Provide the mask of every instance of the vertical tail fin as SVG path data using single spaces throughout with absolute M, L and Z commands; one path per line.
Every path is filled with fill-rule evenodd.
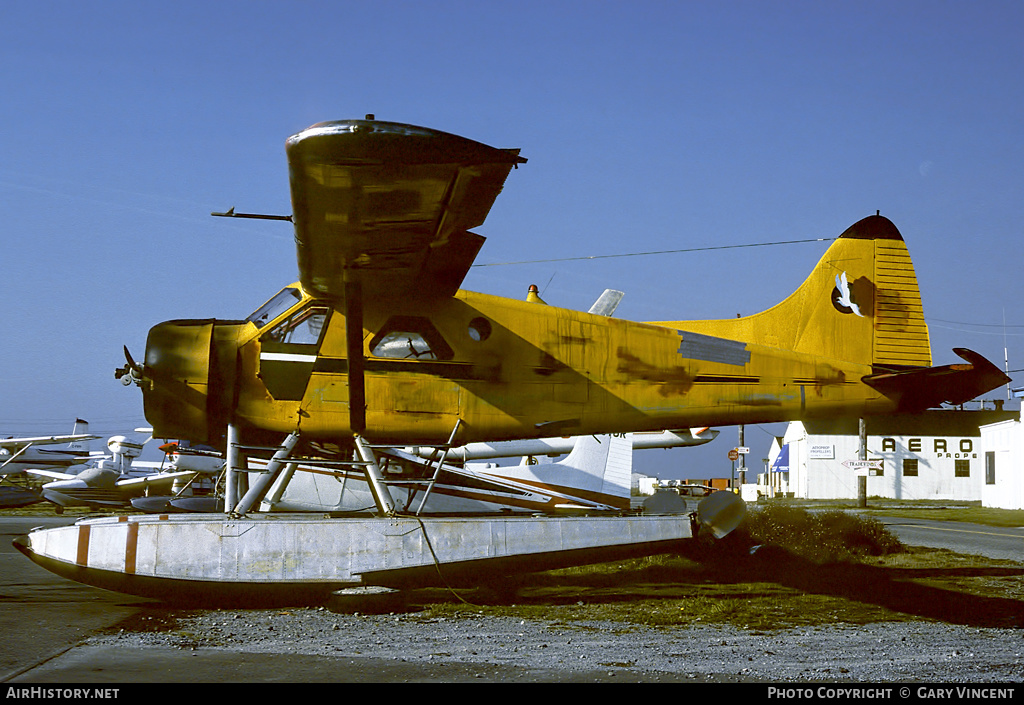
M 82 453 L 84 455 L 88 455 L 91 449 L 91 440 L 76 440 L 69 443 L 66 450 Z M 88 434 L 89 423 L 82 419 L 76 419 L 72 433 L 75 434 Z
M 578 438 L 571 452 L 562 460 L 552 464 L 553 470 L 552 481 L 560 476 L 560 484 L 567 485 L 621 498 L 630 496 L 632 465 L 632 445 L 631 434 L 620 434 L 608 436 L 582 436 Z
M 805 281 L 792 295 L 768 310 L 744 318 L 660 324 L 707 334 L 839 360 L 892 369 L 931 366 L 930 341 L 913 264 L 902 236 L 893 223 L 883 216 L 875 215 L 863 219 L 844 231 L 829 248 Z
M 499 468 L 494 471 L 485 471 L 504 478 L 546 485 L 555 490 L 590 501 L 602 503 L 622 509 L 628 509 L 631 489 L 632 459 L 632 434 L 609 435 L 577 437 L 572 450 L 561 461 Z

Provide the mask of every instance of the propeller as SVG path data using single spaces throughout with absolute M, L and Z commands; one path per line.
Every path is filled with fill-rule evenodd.
M 709 529 L 716 538 L 721 539 L 738 527 L 745 517 L 746 512 L 745 503 L 739 495 L 729 491 L 719 491 L 713 493 L 699 503 L 696 514 L 697 520 L 701 527 Z
M 115 379 L 120 379 L 123 385 L 127 386 L 133 383 L 140 384 L 143 377 L 143 367 L 134 361 L 126 345 L 123 348 L 126 360 L 126 366 L 115 369 Z

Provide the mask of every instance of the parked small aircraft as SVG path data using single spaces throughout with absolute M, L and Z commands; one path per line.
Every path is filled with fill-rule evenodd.
M 197 474 L 195 470 L 182 470 L 159 463 L 136 461 L 145 443 L 135 442 L 122 435 L 110 437 L 107 443 L 110 454 L 74 474 L 38 469 L 27 470 L 28 474 L 53 479 L 41 487 L 42 498 L 56 505 L 58 513 L 71 506 L 106 507 L 126 507 L 132 498 L 156 491 L 166 492 L 175 486 L 182 487 Z
M 22 477 L 29 468 L 65 468 L 88 461 L 92 455 L 89 448 L 89 441 L 100 437 L 88 433 L 88 422 L 77 418 L 72 434 L 64 435 L 0 439 L 0 507 L 7 508 L 26 506 L 44 501 L 39 489 L 26 481 L 14 480 L 16 476 Z M 67 444 L 65 448 L 59 449 L 52 446 Z
M 527 439 L 512 441 L 484 442 L 472 443 L 448 449 L 445 457 L 452 461 L 476 461 L 497 458 L 522 457 L 536 458 L 543 456 L 554 457 L 568 453 L 576 446 L 577 437 L 566 437 Z M 674 431 L 640 432 L 631 434 L 633 450 L 698 446 L 714 440 L 719 434 L 718 429 L 694 428 Z M 438 448 L 430 446 L 414 446 L 403 448 L 407 452 L 425 459 L 435 458 L 439 455 Z
M 0 475 L 8 475 L 22 472 L 30 468 L 50 468 L 67 467 L 85 462 L 94 456 L 89 447 L 89 442 L 100 437 L 88 433 L 88 422 L 77 418 L 71 434 L 62 435 L 0 439 Z M 51 447 L 66 443 L 66 447 L 59 449 Z
M 319 123 L 287 139 L 293 214 L 276 218 L 294 223 L 300 281 L 285 288 L 244 320 L 174 320 L 151 329 L 142 365 L 131 359 L 116 374 L 142 388 L 146 416 L 161 437 L 189 438 L 223 448 L 229 438 L 272 446 L 294 432 L 304 441 L 352 444 L 356 438 L 390 446 L 447 444 L 782 421 L 817 416 L 886 414 L 966 401 L 1007 381 L 1006 375 L 974 351 L 956 349 L 966 364 L 934 367 L 916 277 L 902 235 L 888 219 L 874 214 L 849 227 L 831 246 L 805 282 L 784 302 L 762 313 L 737 319 L 640 323 L 546 305 L 534 293 L 524 302 L 458 290 L 484 239 L 468 230 L 482 223 L 511 169 L 525 162 L 516 150 L 497 149 L 436 130 L 374 120 Z M 232 211 L 220 215 L 257 217 Z
M 320 124 L 287 140 L 293 214 L 280 217 L 226 212 L 231 217 L 269 217 L 294 223 L 299 277 L 244 320 L 174 320 L 151 328 L 142 364 L 127 356 L 116 376 L 141 387 L 146 417 L 160 438 L 189 438 L 227 453 L 226 514 L 96 519 L 32 532 L 14 544 L 40 566 L 84 582 L 135 594 L 208 596 L 214 588 L 230 599 L 251 592 L 294 596 L 354 585 L 408 586 L 462 579 L 473 582 L 530 571 L 674 550 L 692 537 L 692 526 L 679 514 L 566 517 L 501 516 L 458 518 L 403 516 L 379 469 L 376 448 L 428 445 L 443 449 L 470 443 L 772 422 L 821 416 L 886 414 L 966 401 L 1009 381 L 1006 375 L 977 353 L 957 348 L 965 364 L 934 367 L 916 277 L 902 236 L 892 222 L 876 213 L 842 232 L 794 295 L 760 314 L 728 320 L 634 322 L 546 305 L 535 292 L 522 302 L 458 289 L 485 239 L 469 230 L 482 224 L 511 169 L 526 161 L 517 154 L 435 130 L 367 119 Z M 340 517 L 314 513 L 247 515 L 293 462 L 316 444 L 357 452 L 375 504 L 375 517 Z M 736 495 L 720 491 L 705 499 L 696 519 L 724 532 L 743 507 Z M 265 472 L 241 493 L 245 448 L 255 445 L 277 448 Z
M 218 481 L 223 475 L 225 462 L 222 454 L 209 447 L 196 446 L 175 442 L 170 442 L 160 446 L 170 466 L 167 470 L 188 471 L 194 474 L 185 487 L 180 487 L 172 494 L 160 494 L 155 491 L 161 488 L 154 488 L 144 496 L 133 496 L 130 500 L 131 506 L 135 509 L 149 513 L 161 514 L 178 511 L 201 512 L 223 511 L 223 495 L 217 492 Z

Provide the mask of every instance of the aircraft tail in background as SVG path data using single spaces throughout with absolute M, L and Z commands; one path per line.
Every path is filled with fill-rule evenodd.
M 87 456 L 91 453 L 91 439 L 88 438 L 72 440 L 67 446 L 67 450 Z M 89 425 L 88 421 L 78 418 L 75 422 L 72 433 L 76 435 L 89 433 Z
M 558 461 L 538 464 L 522 463 L 516 466 L 479 470 L 480 474 L 491 476 L 497 479 L 513 481 L 545 488 L 550 491 L 621 509 L 629 509 L 632 466 L 632 434 L 615 434 L 610 435 L 578 437 L 572 450 L 566 457 Z

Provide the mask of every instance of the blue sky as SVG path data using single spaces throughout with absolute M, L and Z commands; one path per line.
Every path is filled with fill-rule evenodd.
M 211 210 L 290 213 L 284 140 L 312 123 L 375 114 L 379 119 L 425 125 L 501 147 L 519 147 L 529 162 L 513 173 L 480 233 L 488 237 L 479 264 L 833 237 L 876 209 L 900 227 L 916 264 L 936 364 L 955 362 L 954 345 L 975 349 L 1002 366 L 1006 347 L 1010 369 L 1024 368 L 1024 318 L 1019 254 L 1024 217 L 1024 54 L 1020 47 L 1024 8 L 1020 2 L 473 2 L 5 2 L 0 10 L 0 145 L 0 204 L 4 233 L 1 433 L 63 432 L 78 415 L 106 434 L 145 425 L 140 393 L 113 380 L 125 343 L 141 357 L 151 325 L 178 317 L 243 317 L 298 274 L 289 224 L 211 218 Z M 825 250 L 827 242 L 745 249 L 473 269 L 464 288 L 520 298 L 534 282 L 551 304 L 585 309 L 606 286 L 627 292 L 617 315 L 642 320 L 732 317 L 767 308 L 795 289 Z M 661 476 L 706 476 L 709 461 L 691 451 L 653 452 Z M 708 455 L 725 468 L 736 430 L 726 428 Z M 762 458 L 774 429 L 747 428 L 747 444 Z

